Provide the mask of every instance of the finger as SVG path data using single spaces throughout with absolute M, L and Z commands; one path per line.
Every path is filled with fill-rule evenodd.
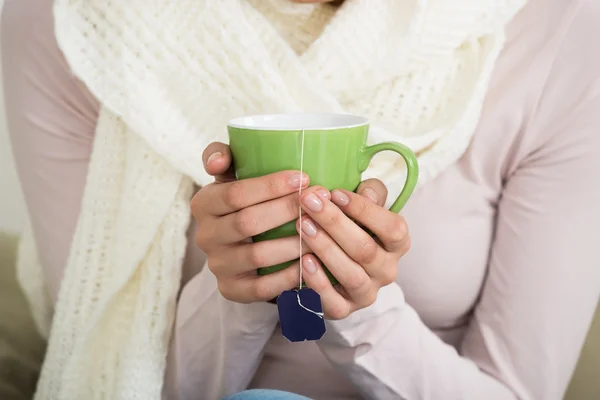
M 244 278 L 235 278 L 218 280 L 218 289 L 225 298 L 229 300 L 241 303 L 266 302 L 280 295 L 283 291 L 293 289 L 299 285 L 299 261 L 289 267 L 271 274 L 261 276 L 257 275 L 248 276 Z
M 311 254 L 302 258 L 303 274 L 303 279 L 305 284 L 320 295 L 324 314 L 327 319 L 337 320 L 345 318 L 353 311 L 353 303 L 341 295 L 332 285 L 330 281 L 317 258 Z
M 208 214 L 217 216 L 229 214 L 251 206 L 288 195 L 298 191 L 301 187 L 307 187 L 309 183 L 309 179 L 306 174 L 295 171 L 282 171 L 271 174 L 265 176 L 241 180 L 232 182 L 208 185 L 201 189 L 196 200 L 196 207 L 203 207 Z
M 364 197 L 345 190 L 336 190 L 331 194 L 332 202 L 336 204 L 347 216 L 364 226 L 370 231 L 374 233 L 381 242 L 386 250 L 390 252 L 407 252 L 410 245 L 410 238 L 408 234 L 408 227 L 403 217 L 375 204 Z
M 384 183 L 377 179 L 372 178 L 364 181 L 360 184 L 356 190 L 356 193 L 368 198 L 378 205 L 383 206 L 387 200 L 388 192 L 387 188 Z
M 303 235 L 303 239 L 312 250 L 314 254 L 318 257 L 338 281 L 343 286 L 350 297 L 356 304 L 363 304 L 370 295 L 373 283 L 370 277 L 362 267 L 349 257 L 331 237 L 309 217 L 302 217 L 302 222 L 297 224 L 297 229 L 302 229 Z
M 349 201 L 342 191 L 336 190 L 331 193 L 332 201 L 322 198 L 318 198 L 316 194 L 320 189 L 315 190 L 311 188 L 301 195 L 303 208 L 306 212 L 350 258 L 367 271 L 368 275 L 372 276 L 384 262 L 387 255 L 383 248 L 373 238 L 346 215 L 337 205 L 332 202 L 335 197 L 337 201 Z M 363 204 L 367 204 L 373 207 L 378 207 L 368 199 L 364 197 L 356 195 L 361 198 Z M 312 243 L 306 238 L 307 243 Z M 313 247 L 317 255 L 317 249 Z M 328 267 L 327 261 L 323 260 Z
M 215 177 L 215 181 L 220 182 L 229 182 L 235 180 L 235 176 L 233 168 L 231 152 L 229 146 L 223 143 L 217 142 L 213 142 L 204 150 L 202 158 L 203 160 L 205 171 L 210 175 Z
M 229 214 L 217 219 L 212 238 L 214 242 L 225 244 L 238 242 L 265 232 L 285 224 L 298 218 L 301 211 L 297 192 L 289 195 L 273 200 L 245 208 L 237 212 Z M 329 197 L 329 191 L 322 194 Z
M 224 271 L 229 275 L 239 275 L 254 271 L 258 269 L 272 266 L 287 262 L 298 258 L 300 249 L 299 236 L 295 235 L 288 237 L 253 243 L 246 243 L 233 246 L 226 246 L 221 249 L 218 256 L 212 256 L 209 260 L 209 267 L 213 273 L 217 276 L 223 275 Z M 308 245 L 304 244 L 302 248 L 303 254 L 307 254 L 312 251 Z

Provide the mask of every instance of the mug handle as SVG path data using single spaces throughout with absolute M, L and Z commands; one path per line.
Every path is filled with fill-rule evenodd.
M 359 164 L 359 168 L 361 173 L 367 170 L 372 158 L 377 154 L 383 151 L 393 151 L 400 155 L 405 161 L 407 168 L 407 174 L 405 183 L 401 192 L 392 205 L 389 210 L 395 213 L 400 212 L 412 194 L 418 181 L 419 169 L 416 155 L 405 145 L 395 142 L 385 142 L 361 148 L 361 152 Z

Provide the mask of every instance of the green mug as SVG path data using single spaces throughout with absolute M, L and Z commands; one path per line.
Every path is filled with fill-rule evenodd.
M 262 176 L 284 170 L 300 170 L 303 155 L 302 169 L 310 178 L 310 185 L 321 185 L 329 190 L 338 189 L 355 190 L 361 182 L 361 175 L 368 167 L 373 157 L 378 153 L 386 150 L 396 152 L 406 161 L 407 175 L 403 189 L 389 210 L 396 213 L 401 210 L 413 192 L 418 180 L 418 164 L 415 154 L 407 147 L 399 143 L 387 142 L 366 146 L 369 124 L 367 119 L 359 116 L 344 114 L 314 113 L 283 114 L 247 116 L 234 119 L 228 123 L 229 143 L 233 158 L 234 169 L 237 180 Z M 255 242 L 280 238 L 297 234 L 295 220 L 254 237 Z M 259 269 L 258 274 L 263 275 L 278 271 L 294 263 L 297 259 L 284 263 Z M 337 283 L 334 277 L 324 268 L 332 283 Z M 304 138 L 304 152 L 301 151 Z

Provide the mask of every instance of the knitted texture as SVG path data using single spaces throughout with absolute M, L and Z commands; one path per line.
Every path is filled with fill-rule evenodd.
M 504 42 L 504 27 L 526 0 L 347 0 L 337 11 L 328 5 L 302 5 L 283 0 L 164 0 L 54 0 L 57 40 L 73 71 L 102 103 L 80 216 L 52 321 L 48 350 L 37 391 L 36 399 L 160 399 L 186 241 L 185 234 L 190 218 L 188 204 L 194 185 L 205 185 L 211 181 L 202 168 L 202 151 L 211 141 L 227 141 L 225 126 L 230 118 L 247 114 L 309 111 L 348 112 L 368 117 L 372 123 L 370 142 L 401 141 L 419 154 L 421 185 L 434 178 L 463 154 L 476 128 L 493 66 Z M 52 307 L 45 303 L 40 268 L 34 256 L 20 259 L 20 275 L 42 331 L 47 330 Z M 402 164 L 383 154 L 374 161 L 367 175 L 381 178 L 397 193 L 404 179 Z

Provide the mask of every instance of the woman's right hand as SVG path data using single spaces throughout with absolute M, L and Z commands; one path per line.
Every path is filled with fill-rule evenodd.
M 310 184 L 308 176 L 297 171 L 283 171 L 261 177 L 236 181 L 231 166 L 232 159 L 229 147 L 222 143 L 213 143 L 206 148 L 203 155 L 204 168 L 210 175 L 215 176 L 215 181 L 199 190 L 191 201 L 191 209 L 197 224 L 196 243 L 208 256 L 208 266 L 217 279 L 219 290 L 224 297 L 232 301 L 246 303 L 271 300 L 286 290 L 292 289 L 299 284 L 299 272 L 297 264 L 272 274 L 260 276 L 256 272 L 258 268 L 270 266 L 299 258 L 299 237 L 295 236 L 253 243 L 251 237 L 297 219 L 299 210 L 298 193 L 301 184 L 304 189 Z M 307 246 L 303 246 L 304 253 L 310 252 Z

